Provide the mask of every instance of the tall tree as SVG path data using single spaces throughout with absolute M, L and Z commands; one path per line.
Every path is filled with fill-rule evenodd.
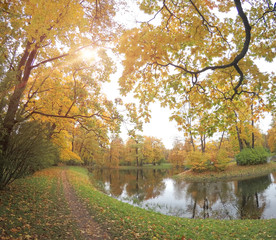
M 254 120 L 264 111 L 270 111 L 273 106 L 274 95 L 270 87 L 275 85 L 275 78 L 273 73 L 269 74 L 261 72 L 255 62 L 259 57 L 269 62 L 273 61 L 276 55 L 274 51 L 276 43 L 275 36 L 276 31 L 275 16 L 276 8 L 271 1 L 242 1 L 238 0 L 228 1 L 203 1 L 183 0 L 179 1 L 165 0 L 154 1 L 144 0 L 140 2 L 140 8 L 152 16 L 138 27 L 126 32 L 121 41 L 118 49 L 125 57 L 123 62 L 125 69 L 120 80 L 121 89 L 123 94 L 133 92 L 140 101 L 140 110 L 147 112 L 149 103 L 158 99 L 163 106 L 168 106 L 175 111 L 173 116 L 178 116 L 184 106 L 189 102 L 192 108 L 186 118 L 181 120 L 181 124 L 186 125 L 185 131 L 191 132 L 186 120 L 191 118 L 191 110 L 196 116 L 199 112 L 203 114 L 193 127 L 201 132 L 202 146 L 204 151 L 204 139 L 217 131 L 224 131 L 227 123 L 235 121 L 235 115 L 228 109 L 233 109 L 242 96 L 242 102 L 256 106 L 256 102 L 259 102 L 259 110 L 254 110 Z
M 175 140 L 173 146 L 169 153 L 168 160 L 170 162 L 175 166 L 178 167 L 183 166 L 185 163 L 185 149 L 184 145 L 180 140 L 176 139 Z
M 158 138 L 145 136 L 145 138 L 143 144 L 142 150 L 145 161 L 145 162 L 150 163 L 154 165 L 161 161 L 160 160 L 164 158 L 164 153 L 165 148 L 161 140 L 159 139 Z
M 49 78 L 47 74 L 56 79 L 62 86 L 62 82 L 66 81 L 66 73 L 59 77 L 52 73 L 56 69 L 61 69 L 72 61 L 72 57 L 76 58 L 76 54 L 88 47 L 95 49 L 102 46 L 105 42 L 109 41 L 115 36 L 117 28 L 113 18 L 115 15 L 115 4 L 114 0 L 102 1 L 89 0 L 83 1 L 74 0 L 52 1 L 40 0 L 42 1 L 2 1 L 0 6 L 1 10 L 1 26 L 3 30 L 0 37 L 1 45 L 1 69 L 5 73 L 1 75 L 1 85 L 6 87 L 0 92 L 5 99 L 5 106 L 2 106 L 3 111 L 1 115 L 2 119 L 3 136 L 1 139 L 1 146 L 4 151 L 7 147 L 10 135 L 16 122 L 22 121 L 21 108 L 24 103 L 22 100 L 23 96 L 30 84 L 30 78 L 34 81 L 38 77 L 41 79 Z M 63 113 L 59 114 L 59 119 L 63 116 L 68 117 L 66 114 L 71 105 L 67 104 L 67 110 L 63 109 Z M 31 92 L 38 98 L 37 92 Z M 95 116 L 89 112 L 86 116 Z M 72 77 L 74 80 L 74 73 L 72 69 Z M 41 72 L 45 73 L 39 76 Z
M 72 152 L 73 152 L 79 156 L 85 165 L 90 165 L 97 164 L 102 165 L 104 164 L 103 153 L 107 147 L 108 143 L 107 140 L 107 136 L 105 137 L 100 137 L 93 131 L 88 131 L 79 125 L 74 128 L 73 131 L 70 131 L 72 142 Z M 102 135 L 100 136 L 103 136 L 103 132 Z M 106 131 L 105 134 L 107 134 Z M 59 136 L 59 134 L 56 135 Z
M 61 149 L 61 156 L 65 159 L 76 159 L 80 161 L 80 157 L 71 147 L 72 134 L 75 126 L 80 126 L 89 131 L 93 131 L 98 138 L 104 138 L 107 130 L 116 130 L 121 118 L 115 109 L 115 105 L 104 96 L 101 91 L 101 84 L 109 79 L 110 74 L 114 72 L 115 68 L 102 48 L 109 42 L 118 36 L 118 26 L 114 20 L 116 12 L 116 5 L 114 0 L 99 1 L 95 0 L 68 0 L 56 1 L 52 0 L 26 1 L 0 1 L 0 23 L 1 27 L 0 38 L 1 45 L 0 50 L 0 93 L 1 97 L 0 108 L 0 155 L 0 175 L 7 169 L 6 164 L 7 153 L 14 143 L 13 139 L 18 135 L 20 126 L 25 122 L 35 120 L 40 122 L 48 135 L 48 140 L 52 139 Z M 8 164 L 13 165 L 12 159 Z
M 138 150 L 139 151 L 137 144 L 136 146 L 136 144 L 135 140 L 133 138 L 129 138 L 126 143 L 125 151 L 125 161 L 127 165 L 137 164 L 137 159 L 139 160 Z
M 118 137 L 114 137 L 111 142 L 110 144 L 109 151 L 108 159 L 106 159 L 107 164 L 106 165 L 113 168 L 117 168 L 122 160 L 124 153 L 124 145 L 122 139 Z

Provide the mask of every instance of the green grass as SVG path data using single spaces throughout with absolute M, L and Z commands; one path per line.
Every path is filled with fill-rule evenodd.
M 86 169 L 78 167 L 71 167 L 67 170 L 69 180 L 75 189 L 77 194 L 95 218 L 111 236 L 114 239 L 163 239 L 201 239 L 245 239 L 275 239 L 276 235 L 276 219 L 266 220 L 215 220 L 207 219 L 203 220 L 193 219 L 189 219 L 167 216 L 135 207 L 112 198 L 96 190 L 90 182 L 90 175 Z M 74 223 L 70 218 L 67 205 L 64 198 L 59 176 L 63 168 L 52 168 L 37 173 L 35 176 L 15 181 L 11 186 L 9 190 L 1 192 L 0 213 L 0 239 L 80 239 L 79 234 Z
M 71 219 L 69 210 L 66 202 L 64 198 L 63 191 L 59 176 L 61 169 L 54 169 L 45 170 L 36 174 L 35 176 L 17 180 L 4 191 L 0 191 L 0 239 L 61 239 L 80 239 L 80 236 L 75 224 Z
M 216 172 L 214 171 L 207 171 L 199 173 L 194 172 L 190 170 L 182 173 L 178 174 L 175 178 L 183 180 L 192 181 L 208 181 L 227 180 L 241 178 L 249 178 L 257 176 L 259 176 L 271 173 L 276 171 L 276 162 L 269 162 L 271 163 L 257 165 L 247 166 L 239 166 L 235 164 L 237 163 L 232 163 L 227 167 L 225 171 Z

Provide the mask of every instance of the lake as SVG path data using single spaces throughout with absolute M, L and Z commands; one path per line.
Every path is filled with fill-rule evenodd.
M 247 179 L 243 179 L 232 181 L 206 182 L 188 182 L 181 180 L 176 180 L 171 177 L 177 174 L 184 170 L 170 169 L 145 169 L 129 170 L 107 169 L 96 169 L 92 171 L 93 176 L 101 190 L 110 196 L 119 200 L 142 208 L 149 209 L 168 215 L 190 218 L 238 219 L 265 219 L 276 218 L 276 172 L 268 175 Z

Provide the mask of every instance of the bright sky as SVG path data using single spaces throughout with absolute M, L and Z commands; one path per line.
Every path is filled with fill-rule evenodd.
M 173 148 L 173 143 L 176 138 L 183 140 L 184 138 L 183 134 L 177 130 L 177 123 L 169 121 L 170 114 L 170 110 L 167 108 L 161 108 L 158 102 L 154 104 L 152 104 L 150 108 L 152 112 L 151 122 L 144 125 L 143 130 L 144 135 L 149 136 L 153 136 L 161 139 L 165 146 L 169 149 Z M 149 15 L 146 15 L 140 12 L 135 5 L 136 0 L 127 0 L 130 2 L 130 6 L 129 11 L 122 16 L 118 16 L 118 20 L 124 22 L 127 28 L 133 27 L 137 24 L 136 20 L 146 19 L 150 19 Z M 112 76 L 111 82 L 103 86 L 105 92 L 110 100 L 120 97 L 124 102 L 127 101 L 134 102 L 133 98 L 130 96 L 126 98 L 121 97 L 119 93 L 119 89 L 118 80 L 122 73 L 122 66 L 119 65 L 117 73 Z M 275 68 L 276 64 L 275 60 L 273 63 L 268 63 L 263 61 L 259 61 L 258 64 L 261 71 L 266 72 L 270 72 Z M 263 133 L 266 133 L 270 126 L 271 120 L 271 116 L 267 114 L 266 118 L 261 121 L 260 126 Z M 121 136 L 124 141 L 128 138 L 127 134 L 127 130 L 123 127 Z
M 150 123 L 143 124 L 143 135 L 148 136 L 152 136 L 161 139 L 164 144 L 168 149 L 172 148 L 174 139 L 176 138 L 183 139 L 183 133 L 180 133 L 177 129 L 177 123 L 169 121 L 170 114 L 170 110 L 167 108 L 161 108 L 159 103 L 155 103 L 151 105 L 151 115 L 152 117 Z M 117 73 L 112 76 L 112 82 L 104 84 L 104 91 L 107 95 L 109 99 L 122 98 L 124 102 L 133 102 L 136 100 L 129 96 L 125 98 L 119 95 L 119 87 L 117 82 L 119 74 Z M 128 137 L 126 127 L 123 125 L 121 130 L 122 132 L 121 136 L 125 142 Z

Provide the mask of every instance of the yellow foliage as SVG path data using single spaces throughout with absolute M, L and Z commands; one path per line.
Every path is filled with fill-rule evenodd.
M 184 146 L 181 142 L 177 141 L 175 141 L 173 149 L 170 150 L 168 158 L 168 161 L 174 165 L 175 166 L 181 166 L 185 165 L 186 155 L 186 150 Z
M 227 165 L 230 161 L 230 158 L 228 157 L 229 153 L 225 150 L 227 149 L 220 149 L 216 154 L 213 159 L 214 166 L 215 170 L 225 170 L 225 169 Z
M 276 152 L 276 125 L 275 122 L 273 126 L 268 132 L 268 145 L 271 152 Z
M 208 154 L 199 152 L 200 151 L 194 151 L 187 154 L 188 164 L 191 165 L 191 169 L 196 172 L 201 172 L 205 171 L 209 169 L 209 165 L 211 158 L 212 157 Z
M 190 165 L 192 170 L 196 172 L 201 172 L 209 170 L 217 171 L 221 171 L 225 170 L 226 167 L 230 160 L 227 151 L 224 149 L 219 149 L 221 150 L 204 153 L 198 151 L 190 152 L 187 156 L 189 164 Z
M 83 162 L 79 156 L 75 153 L 68 149 L 64 148 L 60 149 L 60 155 L 61 161 L 67 161 L 71 160 L 82 163 Z
M 79 156 L 75 153 L 71 151 L 72 146 L 70 140 L 70 136 L 68 132 L 66 131 L 61 131 L 63 132 L 58 135 L 57 135 L 53 138 L 53 142 L 59 147 L 60 153 L 60 157 L 61 161 L 67 161 L 72 160 L 78 162 L 83 162 Z

